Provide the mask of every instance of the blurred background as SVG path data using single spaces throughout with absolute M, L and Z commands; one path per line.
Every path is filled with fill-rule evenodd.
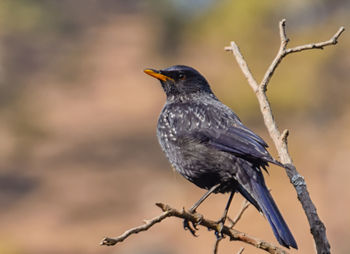
M 197 239 L 182 230 L 182 221 L 170 218 L 147 232 L 131 237 L 116 247 L 103 247 L 98 244 L 104 236 L 117 236 L 129 228 L 142 224 L 142 220 L 154 217 L 160 213 L 154 202 L 164 202 L 178 208 L 190 207 L 204 192 L 172 171 L 158 145 L 155 132 L 158 115 L 166 99 L 158 82 L 141 72 L 145 67 L 162 68 L 177 64 L 191 65 L 205 75 L 218 97 L 235 110 L 244 123 L 264 138 L 270 145 L 269 151 L 276 157 L 275 149 L 266 131 L 255 97 L 231 54 L 223 50 L 233 39 L 239 45 L 256 79 L 260 80 L 277 52 L 279 45 L 278 21 L 287 18 L 287 32 L 292 46 L 329 39 L 341 25 L 350 28 L 350 2 L 346 0 L 294 1 L 165 0 L 161 1 L 85 0 L 0 0 L 0 254 L 93 253 L 158 254 L 211 253 L 215 242 L 214 234 L 202 228 Z M 350 199 L 349 180 L 350 128 L 350 33 L 345 30 L 338 45 L 289 56 L 284 60 L 271 80 L 268 92 L 279 128 L 290 130 L 290 152 L 299 171 L 305 178 L 312 198 L 326 227 L 333 253 L 350 253 L 349 239 L 350 235 Z M 282 168 L 272 166 L 266 180 L 279 207 L 297 240 L 300 250 L 290 253 L 313 253 L 314 246 L 307 221 L 295 192 Z M 235 228 L 260 238 L 277 243 L 267 222 L 254 208 L 250 207 Z M 217 219 L 221 216 L 228 195 L 214 195 L 198 209 L 210 218 Z M 247 247 L 244 253 L 264 253 L 242 243 L 221 241 L 219 253 L 237 253 L 241 246 Z M 243 199 L 237 195 L 229 212 L 233 218 L 241 206 Z

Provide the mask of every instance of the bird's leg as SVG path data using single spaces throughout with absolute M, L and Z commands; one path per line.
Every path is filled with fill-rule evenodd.
M 215 185 L 204 194 L 190 209 L 189 211 L 190 213 L 194 213 L 201 203 L 212 193 L 220 186 L 220 184 L 216 184 L 218 185 Z
M 224 226 L 224 224 L 226 220 L 228 211 L 232 201 L 235 191 L 232 191 L 230 194 L 228 201 L 224 210 L 224 212 L 221 218 L 222 219 L 219 219 L 217 223 L 218 223 L 217 230 L 215 233 L 218 239 L 222 238 L 222 230 Z
M 217 184 L 212 187 L 196 202 L 189 210 L 190 214 L 191 212 L 192 214 L 196 212 L 196 210 L 203 201 L 212 193 L 219 188 L 220 184 Z M 184 219 L 183 226 L 186 231 L 187 229 L 191 232 L 193 236 L 196 236 L 195 231 L 196 230 L 197 230 L 196 224 L 192 222 L 192 226 L 190 226 L 189 221 L 186 219 Z

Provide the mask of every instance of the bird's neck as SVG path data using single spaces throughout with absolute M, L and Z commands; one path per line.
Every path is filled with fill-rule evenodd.
M 180 103 L 182 102 L 197 101 L 201 101 L 206 99 L 210 99 L 210 100 L 214 99 L 217 100 L 216 96 L 212 93 L 205 92 L 199 91 L 201 92 L 188 93 L 184 94 L 168 95 L 167 98 L 167 102 L 169 103 L 176 102 Z

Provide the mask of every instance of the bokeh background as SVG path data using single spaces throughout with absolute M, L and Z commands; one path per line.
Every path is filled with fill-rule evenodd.
M 286 17 L 288 35 L 291 39 L 290 46 L 329 39 L 341 25 L 350 28 L 350 2 L 346 0 L 271 1 L 219 0 L 166 0 L 162 1 L 84 0 L 1 0 L 0 5 L 0 254 L 93 253 L 158 254 L 211 253 L 215 241 L 214 234 L 201 228 L 198 239 L 183 231 L 180 220 L 169 219 L 146 232 L 132 237 L 115 247 L 103 247 L 98 245 L 103 236 L 115 236 L 160 213 L 154 202 L 165 202 L 177 208 L 190 207 L 204 192 L 173 172 L 158 146 L 155 133 L 157 118 L 165 99 L 159 83 L 142 72 L 145 67 L 162 68 L 177 64 L 191 65 L 204 73 L 218 97 L 235 110 L 246 124 L 271 144 L 270 151 L 276 157 L 275 150 L 264 126 L 255 97 L 231 54 L 223 50 L 233 39 L 238 43 L 255 76 L 259 81 L 279 48 L 278 21 Z M 305 176 L 311 196 L 326 227 L 333 253 L 350 253 L 350 192 L 349 188 L 350 122 L 350 33 L 345 31 L 337 46 L 292 55 L 285 59 L 273 77 L 268 92 L 276 119 L 281 129 L 289 128 L 291 133 L 289 141 L 291 154 L 300 173 Z M 297 240 L 300 250 L 290 253 L 313 253 L 314 247 L 305 215 L 283 170 L 272 166 L 266 179 L 275 199 Z M 250 207 L 236 227 L 252 235 L 277 243 L 267 222 L 254 208 Z M 213 219 L 220 218 L 228 196 L 214 195 L 198 210 Z M 220 253 L 236 253 L 242 246 L 246 247 L 245 253 L 263 253 L 242 243 L 221 241 Z M 237 195 L 229 212 L 233 217 L 241 205 L 242 198 Z

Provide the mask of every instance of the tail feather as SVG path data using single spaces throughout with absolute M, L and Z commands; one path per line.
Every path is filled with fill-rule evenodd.
M 269 222 L 272 228 L 274 234 L 280 244 L 288 248 L 291 247 L 297 249 L 297 244 L 294 238 L 282 216 L 277 207 L 270 193 L 266 187 L 264 183 L 259 183 L 255 181 L 252 181 L 253 194 L 263 213 Z

